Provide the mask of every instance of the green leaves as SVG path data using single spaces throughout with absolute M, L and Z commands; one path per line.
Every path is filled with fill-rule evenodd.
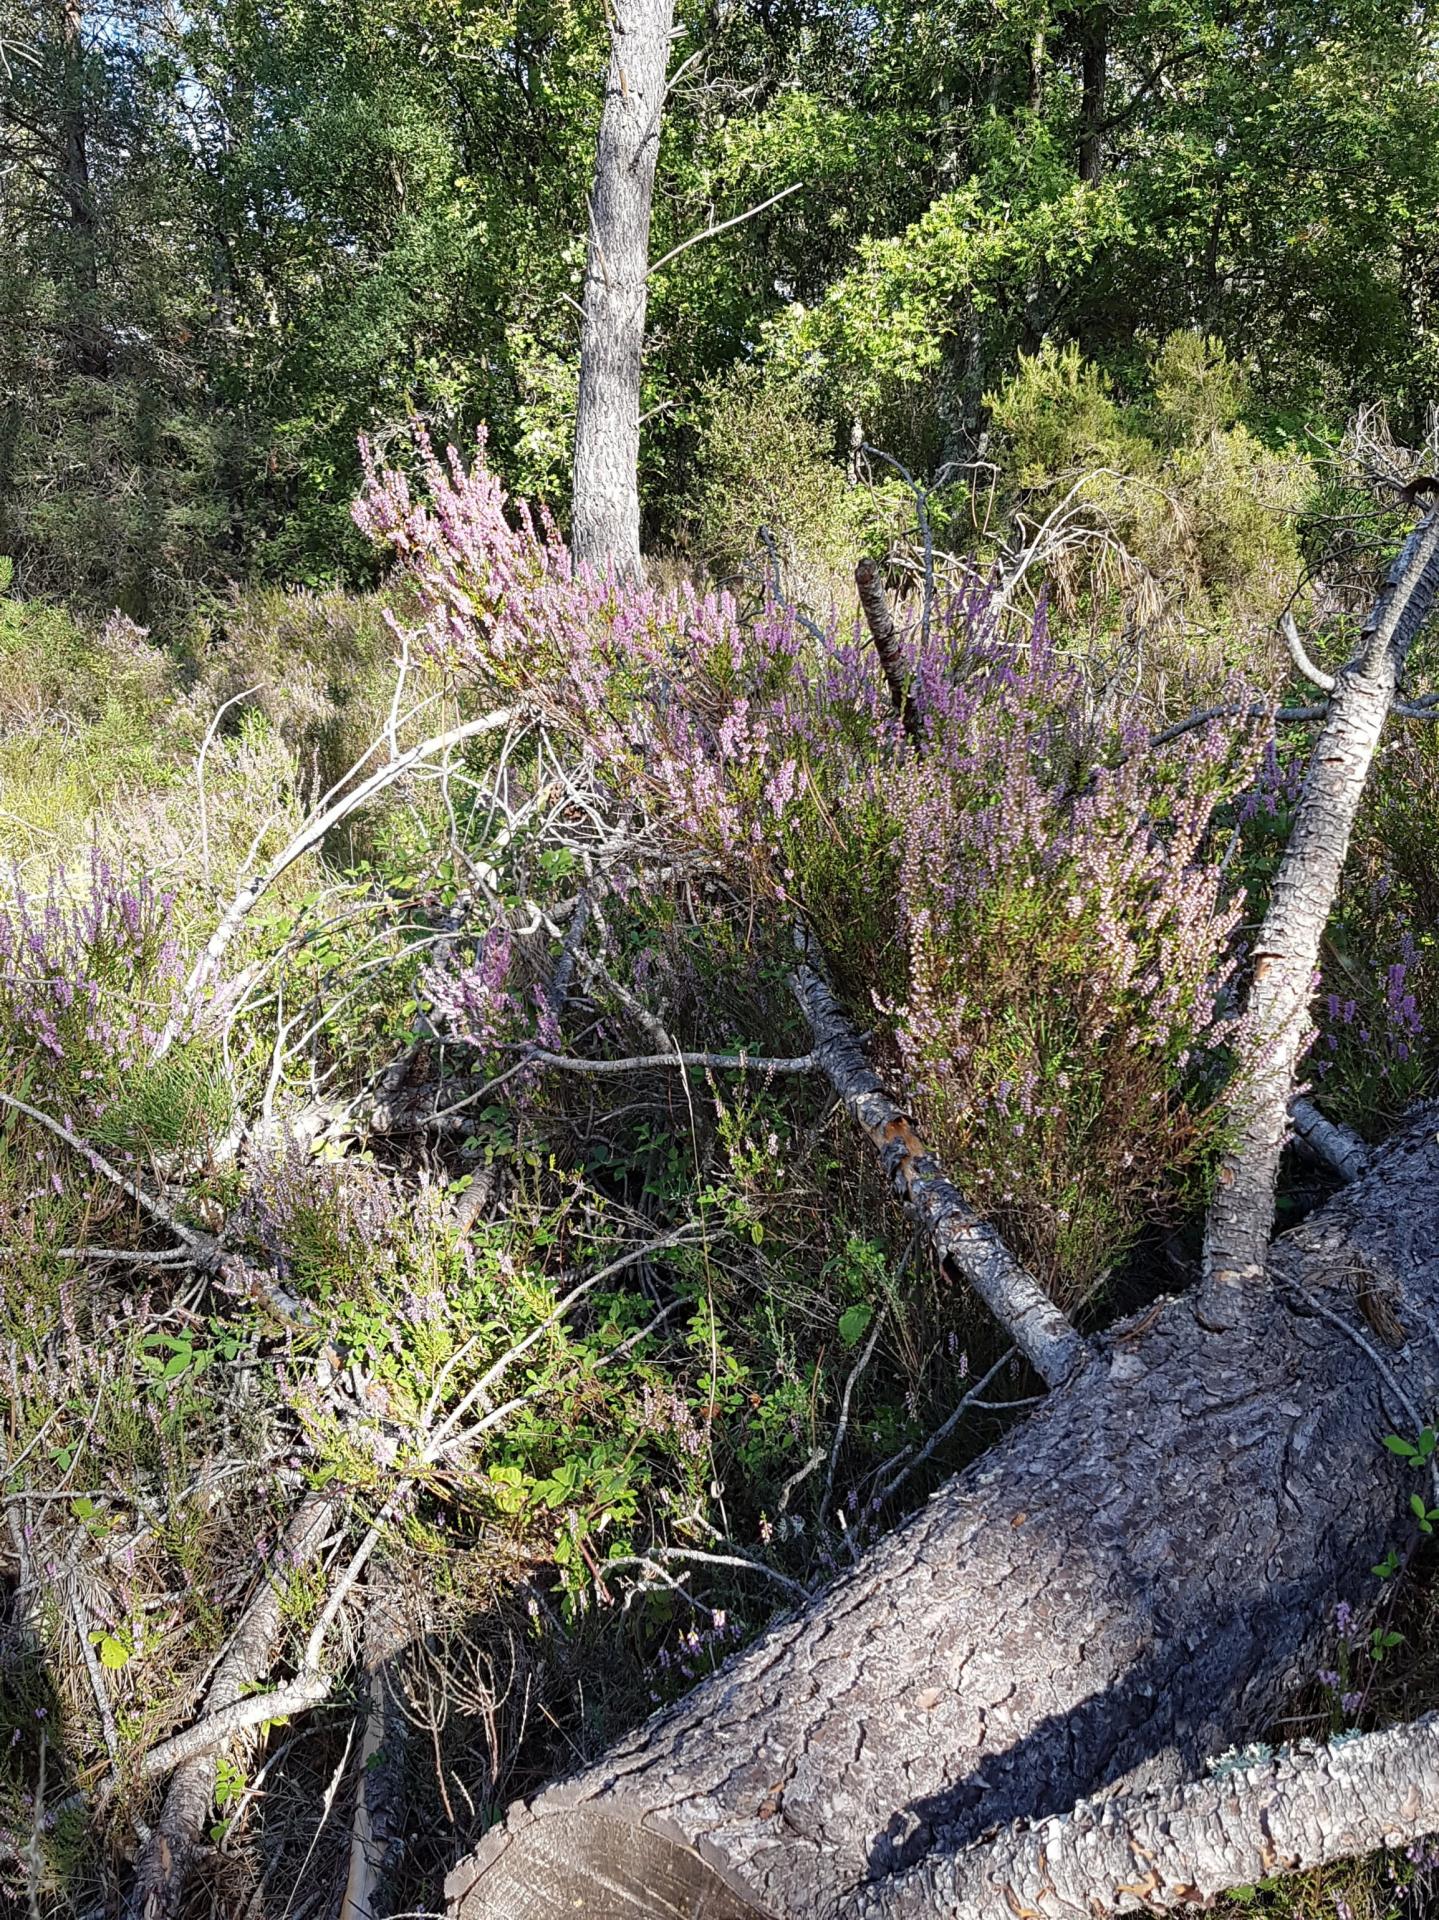
M 1396 1434 L 1386 1435 L 1383 1445 L 1397 1456 L 1418 1465 L 1428 1462 L 1432 1457 L 1439 1442 L 1439 1435 L 1433 1427 L 1425 1427 L 1415 1443 L 1408 1441 Z
M 866 1303 L 859 1303 L 847 1309 L 838 1321 L 838 1332 L 847 1347 L 854 1347 L 865 1334 L 873 1318 L 873 1308 Z

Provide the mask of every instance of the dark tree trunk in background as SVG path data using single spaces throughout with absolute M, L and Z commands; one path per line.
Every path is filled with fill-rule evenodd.
M 880 1912 L 917 1884 L 898 1877 L 971 1846 L 998 1823 L 1060 1815 L 1102 1789 L 1132 1792 L 1203 1775 L 1205 1759 L 1266 1730 L 1291 1689 L 1329 1659 L 1334 1603 L 1373 1593 L 1372 1564 L 1413 1532 L 1407 1504 L 1416 1476 L 1381 1444 L 1393 1421 L 1379 1369 L 1363 1349 L 1357 1288 L 1383 1293 L 1404 1338 L 1385 1363 L 1421 1407 L 1439 1396 L 1439 1151 L 1433 1111 L 1378 1154 L 1363 1177 L 1271 1250 L 1268 1290 L 1242 1293 L 1234 1326 L 1208 1332 L 1187 1298 L 1168 1302 L 1103 1335 L 1081 1372 L 797 1617 L 775 1626 L 718 1674 L 578 1776 L 515 1811 L 450 1878 L 451 1920 L 633 1920 L 681 1911 L 726 1920 L 763 1913 L 781 1920 Z M 975 1914 L 1027 1911 L 990 1898 Z M 893 1912 L 969 1912 L 943 1904 Z M 1100 1887 L 1100 1912 L 1118 1895 Z
M 600 568 L 610 565 L 631 578 L 642 574 L 639 533 L 638 461 L 641 383 L 652 196 L 674 8 L 672 0 L 622 0 L 614 25 L 591 202 L 573 478 L 572 546 L 577 558 Z
M 73 311 L 68 317 L 71 361 L 75 372 L 101 378 L 108 372 L 108 352 L 100 321 L 99 304 L 97 222 L 88 155 L 82 10 L 78 0 L 60 0 L 62 70 L 58 132 L 60 179 L 71 245 L 71 280 Z
M 1101 5 L 1087 10 L 1080 21 L 1081 103 L 1077 167 L 1080 181 L 1096 186 L 1102 178 L 1104 164 L 1103 143 L 1108 76 L 1109 8 Z

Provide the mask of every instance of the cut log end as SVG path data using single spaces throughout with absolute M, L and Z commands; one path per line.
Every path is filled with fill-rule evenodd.
M 455 1869 L 446 1884 L 450 1920 L 680 1920 L 769 1920 L 769 1916 L 724 1871 L 674 1829 L 639 1812 L 631 1817 L 609 1805 L 604 1811 L 581 1806 L 536 1818 L 522 1812 L 488 1837 L 478 1852 Z

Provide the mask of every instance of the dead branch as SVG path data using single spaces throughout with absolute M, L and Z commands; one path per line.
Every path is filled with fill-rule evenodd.
M 1297 1097 L 1290 1104 L 1290 1116 L 1296 1141 L 1345 1181 L 1358 1178 L 1367 1164 L 1369 1151 L 1365 1143 L 1352 1129 L 1326 1118 L 1308 1099 Z
M 905 679 L 903 655 L 879 565 L 874 560 L 864 559 L 856 566 L 855 577 L 861 606 L 890 694 L 894 708 L 911 740 L 918 742 L 921 736 L 920 723 Z
M 942 1263 L 947 1262 L 972 1286 L 1047 1384 L 1055 1386 L 1072 1376 L 1084 1357 L 1084 1345 L 1066 1317 L 1009 1251 L 994 1228 L 978 1216 L 915 1133 L 911 1119 L 895 1104 L 865 1059 L 861 1043 L 816 967 L 802 956 L 789 981 L 815 1036 L 814 1058 L 846 1108 L 872 1141 L 897 1192 L 910 1204 Z
M 1439 592 L 1439 514 L 1431 514 L 1415 530 L 1396 559 L 1362 633 L 1355 656 L 1339 675 L 1325 725 L 1311 758 L 1289 843 L 1254 950 L 1254 970 L 1246 1017 L 1251 1030 L 1252 1064 L 1230 1095 L 1241 1134 L 1221 1166 L 1206 1225 L 1204 1265 L 1198 1308 L 1205 1325 L 1224 1326 L 1232 1316 L 1234 1291 L 1260 1277 L 1273 1224 L 1276 1180 L 1297 1064 L 1306 1039 L 1313 975 L 1368 774 L 1409 651 Z
M 174 1767 L 161 1814 L 139 1854 L 129 1912 L 146 1920 L 166 1920 L 179 1912 L 190 1871 L 195 1864 L 214 1799 L 218 1749 L 244 1727 L 234 1723 L 235 1710 L 255 1703 L 248 1689 L 267 1672 L 274 1657 L 283 1622 L 284 1583 L 278 1575 L 307 1563 L 319 1551 L 334 1518 L 334 1502 L 314 1493 L 303 1501 L 283 1536 L 275 1562 L 215 1672 L 206 1702 L 206 1714 L 196 1725 L 149 1750 L 140 1763 L 141 1778 L 158 1778 Z M 260 1717 L 278 1717 L 279 1710 Z
M 1286 610 L 1280 621 L 1281 630 L 1294 664 L 1301 676 L 1325 693 L 1332 693 L 1336 685 L 1335 676 L 1315 666 L 1307 652 L 1291 612 Z
M 192 969 L 183 990 L 153 1049 L 152 1060 L 163 1058 L 188 1023 L 204 989 L 249 913 L 290 866 L 320 845 L 335 827 L 419 764 L 510 723 L 516 717 L 513 709 L 500 709 L 425 740 L 393 759 L 313 815 L 262 872 L 250 875 L 241 884 Z

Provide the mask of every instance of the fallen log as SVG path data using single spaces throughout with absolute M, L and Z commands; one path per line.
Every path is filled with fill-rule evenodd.
M 1409 1725 L 1321 1746 L 1290 1749 L 1225 1768 L 1216 1777 L 1133 1801 L 1109 1800 L 1080 1807 L 1063 1819 L 1014 1828 L 960 1854 L 926 1860 L 916 1869 L 873 1886 L 857 1901 L 853 1920 L 945 1920 L 946 1916 L 1008 1912 L 1039 1920 L 1068 1920 L 1075 1914 L 1166 1910 L 1182 1905 L 1207 1904 L 1224 1891 L 1280 1873 L 1319 1868 L 1359 1854 L 1416 1843 L 1439 1827 L 1439 1715 Z
M 799 1614 L 779 1622 L 711 1679 L 576 1776 L 517 1808 L 449 1878 L 450 1920 L 620 1920 L 685 1912 L 711 1920 L 803 1920 L 872 1912 L 885 1883 L 955 1855 L 1001 1825 L 1059 1817 L 1095 1794 L 1140 1794 L 1202 1776 L 1206 1758 L 1265 1731 L 1290 1690 L 1325 1662 L 1335 1602 L 1372 1599 L 1374 1562 L 1412 1537 L 1413 1472 L 1381 1444 L 1405 1417 L 1392 1391 L 1428 1410 L 1439 1391 L 1439 1144 L 1432 1110 L 1377 1154 L 1358 1180 L 1270 1250 L 1267 1288 L 1238 1289 L 1233 1324 L 1220 1333 L 1201 1325 L 1190 1297 L 1165 1302 L 1096 1339 L 1090 1363 L 1049 1395 L 1037 1411 Z M 1360 1295 L 1383 1295 L 1399 1342 L 1381 1357 L 1360 1318 Z

